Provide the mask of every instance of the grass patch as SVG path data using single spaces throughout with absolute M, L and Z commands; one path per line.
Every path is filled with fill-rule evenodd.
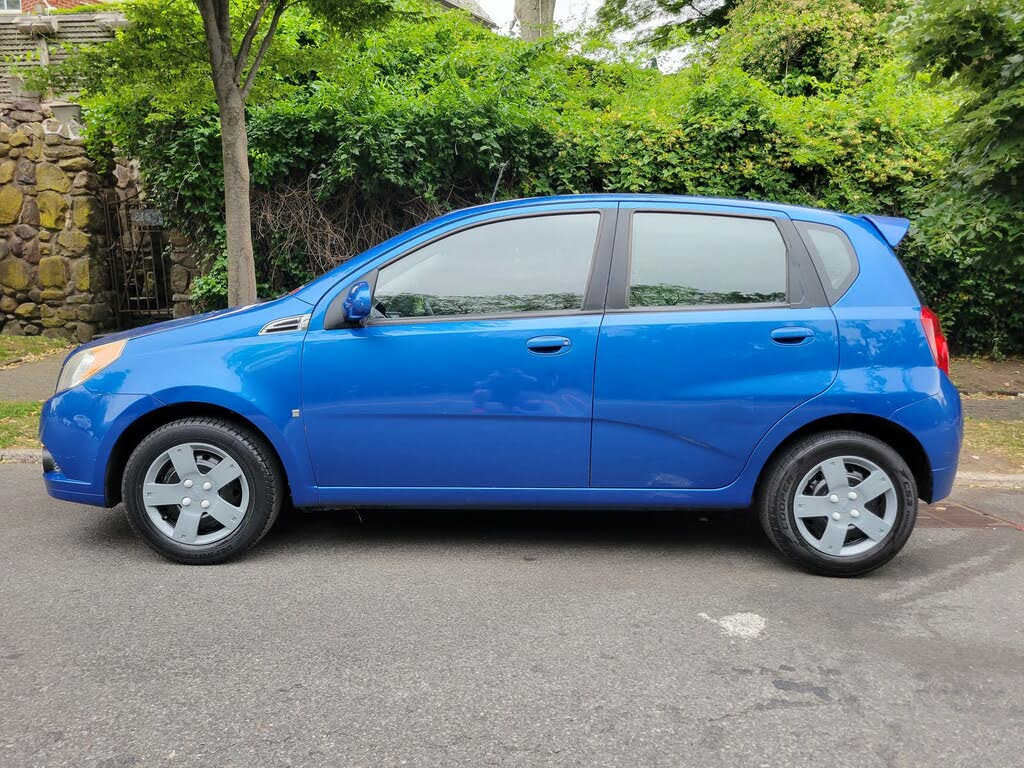
M 971 454 L 994 454 L 1018 466 L 1024 466 L 1024 421 L 1008 421 L 980 420 L 967 417 L 964 426 L 964 452 Z
M 0 402 L 0 449 L 21 448 L 39 448 L 38 436 L 39 422 L 42 402 Z
M 0 335 L 0 367 L 6 366 L 21 362 L 31 362 L 69 349 L 70 345 L 68 341 L 37 336 L 20 336 Z

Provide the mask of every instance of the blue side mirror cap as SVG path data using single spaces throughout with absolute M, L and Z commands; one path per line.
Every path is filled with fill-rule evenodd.
M 370 316 L 372 303 L 372 294 L 369 282 L 361 281 L 352 285 L 344 301 L 343 306 L 346 320 L 355 323 L 361 322 Z

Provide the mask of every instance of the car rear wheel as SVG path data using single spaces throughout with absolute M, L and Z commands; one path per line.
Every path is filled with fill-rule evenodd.
M 122 480 L 122 495 L 129 524 L 151 547 L 169 559 L 188 564 L 211 564 L 225 561 L 251 548 L 267 533 L 277 517 L 282 503 L 282 482 L 276 459 L 264 440 L 254 432 L 223 420 L 208 418 L 188 418 L 165 424 L 143 439 L 128 460 Z
M 904 547 L 913 529 L 917 512 L 917 489 L 913 475 L 903 458 L 884 442 L 868 435 L 852 431 L 835 431 L 812 435 L 797 442 L 772 461 L 761 484 L 757 504 L 762 526 L 769 538 L 781 552 L 808 570 L 824 575 L 851 576 L 867 573 L 887 563 Z

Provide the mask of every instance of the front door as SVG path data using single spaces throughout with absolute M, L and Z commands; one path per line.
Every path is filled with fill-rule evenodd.
M 316 481 L 321 488 L 515 488 L 582 487 L 588 486 L 594 365 L 614 219 L 614 205 L 602 209 L 510 216 L 470 225 L 426 243 L 348 282 L 366 279 L 374 284 L 373 315 L 364 327 L 309 331 L 303 356 L 303 411 Z
M 797 233 L 784 214 L 752 216 L 742 208 L 667 205 L 643 209 L 623 206 L 605 319 L 600 333 L 596 369 L 592 480 L 595 487 L 715 489 L 734 482 L 757 443 L 786 413 L 831 385 L 838 368 L 837 324 Z

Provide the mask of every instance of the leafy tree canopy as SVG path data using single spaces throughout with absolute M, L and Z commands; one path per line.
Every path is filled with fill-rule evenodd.
M 575 55 L 572 41 L 548 40 L 530 45 L 495 34 L 459 14 L 404 0 L 390 21 L 354 35 L 299 7 L 285 18 L 247 105 L 259 276 L 268 292 L 287 289 L 424 217 L 455 207 L 499 197 L 595 191 L 629 191 L 749 197 L 846 210 L 908 216 L 918 225 L 900 254 L 960 347 L 990 351 L 1022 350 L 1021 266 L 984 257 L 985 243 L 1006 242 L 1024 230 L 1006 208 L 1008 197 L 974 196 L 956 213 L 935 214 L 936 191 L 948 184 L 960 151 L 948 138 L 952 117 L 991 103 L 970 100 L 993 75 L 972 81 L 957 68 L 909 74 L 904 53 L 914 38 L 905 27 L 889 25 L 891 3 L 829 0 L 777 3 L 737 0 L 725 27 L 695 47 L 687 65 L 674 74 Z M 133 23 L 110 45 L 81 50 L 54 74 L 82 81 L 92 151 L 101 158 L 117 150 L 140 159 L 148 191 L 169 216 L 210 253 L 208 276 L 198 283 L 198 297 L 212 306 L 221 294 L 221 170 L 212 92 L 205 87 L 203 51 L 195 51 L 189 3 L 135 0 L 127 7 Z M 1002 99 L 1003 85 L 992 85 L 993 100 Z

